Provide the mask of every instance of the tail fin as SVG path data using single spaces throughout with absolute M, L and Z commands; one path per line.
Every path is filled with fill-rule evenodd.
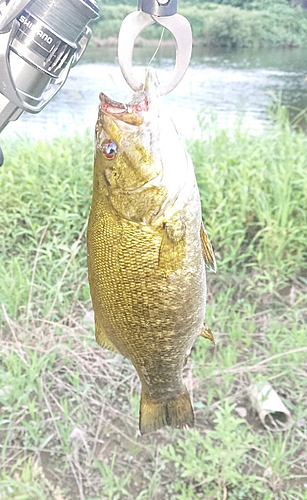
M 140 413 L 140 418 L 139 423 L 140 431 L 142 435 L 155 431 L 164 426 L 169 425 L 176 428 L 193 427 L 194 425 L 194 415 L 192 406 L 187 389 L 185 388 L 182 393 L 169 399 L 162 401 L 149 400 L 142 390 Z

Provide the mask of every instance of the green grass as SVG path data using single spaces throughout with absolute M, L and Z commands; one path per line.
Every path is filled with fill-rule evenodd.
M 224 130 L 219 130 L 213 125 L 211 115 L 202 114 L 201 119 L 204 139 L 197 140 L 189 146 L 193 157 L 204 209 L 204 218 L 210 227 L 211 238 L 220 261 L 220 270 L 226 270 L 231 267 L 233 273 L 239 265 L 240 273 L 256 269 L 258 278 L 284 282 L 288 276 L 299 276 L 307 260 L 307 190 L 307 177 L 306 136 L 302 133 L 293 133 L 283 108 L 280 108 L 277 116 L 278 125 L 262 135 L 254 136 L 240 129 L 240 122 L 232 135 Z
M 97 347 L 92 324 L 86 313 L 91 307 L 87 280 L 85 230 L 90 203 L 94 141 L 89 133 L 72 139 L 58 139 L 46 144 L 20 141 L 3 145 L 7 162 L 0 172 L 0 329 L 0 499 L 29 500 L 123 499 L 138 500 L 306 500 L 307 420 L 307 314 L 307 137 L 301 132 L 293 132 L 282 107 L 275 123 L 257 137 L 240 128 L 240 123 L 230 131 L 219 129 L 209 112 L 201 115 L 203 138 L 187 144 L 195 165 L 202 200 L 205 223 L 214 245 L 218 264 L 218 275 L 209 274 L 207 322 L 215 334 L 216 347 L 201 339 L 196 342 L 185 372 L 186 382 L 193 395 L 196 417 L 196 428 L 185 432 L 166 429 L 142 438 L 138 436 L 139 380 L 130 362 Z M 250 384 L 268 381 L 273 385 L 291 412 L 291 427 L 283 432 L 273 432 L 263 428 L 247 397 Z
M 88 288 L 83 285 L 86 275 L 86 256 L 84 250 L 84 234 L 91 194 L 92 159 L 91 140 L 88 133 L 84 137 L 55 141 L 52 145 L 22 141 L 17 144 L 8 144 L 6 148 L 6 157 L 10 159 L 4 168 L 0 179 L 1 199 L 0 232 L 0 244 L 1 254 L 7 256 L 5 261 L 1 259 L 0 266 L 1 283 L 0 288 L 1 302 L 5 303 L 9 315 L 15 318 L 17 314 L 28 320 L 34 315 L 52 315 L 54 309 L 53 302 L 57 301 L 55 305 L 63 304 L 66 311 L 69 304 L 73 306 L 77 296 L 83 293 L 88 298 Z M 84 251 L 79 252 L 81 245 Z M 69 266 L 69 277 L 66 273 Z

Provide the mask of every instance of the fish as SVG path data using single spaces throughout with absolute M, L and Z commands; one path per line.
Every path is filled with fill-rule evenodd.
M 87 234 L 88 274 L 95 320 L 95 338 L 100 346 L 130 359 L 136 370 L 142 384 L 139 423 L 141 436 L 168 425 L 181 429 L 194 427 L 194 414 L 190 397 L 183 381 L 183 369 L 194 342 L 199 335 L 214 342 L 212 334 L 205 322 L 206 296 L 206 267 L 216 270 L 214 253 L 202 221 L 201 203 L 192 162 L 161 99 L 157 74 L 153 68 L 148 68 L 143 89 L 134 93 L 129 103 L 116 102 L 101 93 L 98 117 L 95 132 L 95 154 L 92 199 Z

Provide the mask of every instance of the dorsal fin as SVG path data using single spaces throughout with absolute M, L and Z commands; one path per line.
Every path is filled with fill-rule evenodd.
M 208 339 L 215 345 L 215 343 L 213 335 L 210 328 L 204 323 L 203 329 L 201 333 L 200 334 L 203 338 Z
M 202 223 L 200 232 L 202 248 L 203 257 L 205 262 L 205 265 L 211 270 L 215 272 L 216 272 L 216 263 L 213 250 L 208 235 L 206 231 L 203 223 Z

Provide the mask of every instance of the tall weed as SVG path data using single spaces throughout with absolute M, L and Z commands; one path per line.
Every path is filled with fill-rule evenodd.
M 261 135 L 255 136 L 240 128 L 240 124 L 230 132 L 218 128 L 205 112 L 201 117 L 203 132 L 202 138 L 189 143 L 189 150 L 193 157 L 203 204 L 204 217 L 218 258 L 220 270 L 229 267 L 235 271 L 239 266 L 241 270 L 250 268 L 265 269 L 271 273 L 271 277 L 285 277 L 301 273 L 305 266 L 307 254 L 307 138 L 303 132 L 293 132 L 287 118 L 281 115 L 275 125 L 270 127 Z
M 47 315 L 56 296 L 58 304 L 68 305 L 83 292 L 83 283 L 86 276 L 86 258 L 84 230 L 80 241 L 80 235 L 86 223 L 89 210 L 92 178 L 93 152 L 92 141 L 88 133 L 81 137 L 57 139 L 50 144 L 41 142 L 33 143 L 23 140 L 5 146 L 6 157 L 7 161 L 0 174 L 1 207 L 0 216 L 0 251 L 2 257 L 0 263 L 0 303 L 4 303 L 10 316 L 16 317 L 18 313 L 29 316 L 35 313 Z M 67 265 L 70 270 L 69 274 L 63 276 Z M 87 284 L 84 292 L 86 297 Z

